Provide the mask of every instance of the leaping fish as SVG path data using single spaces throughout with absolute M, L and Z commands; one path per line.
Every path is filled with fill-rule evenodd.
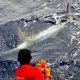
M 53 36 L 54 38 L 60 30 L 65 27 L 67 26 L 65 26 L 67 22 L 63 22 L 65 23 L 60 23 L 60 24 L 49 27 L 46 29 L 37 33 L 38 34 L 34 34 L 27 36 L 26 37 L 26 33 L 21 31 L 21 29 L 18 29 L 18 37 L 24 42 L 16 48 L 20 49 L 22 44 L 25 43 L 25 48 L 26 48 L 34 44 L 35 43 L 40 42 L 49 38 Z
M 20 27 L 18 30 L 18 34 L 17 32 L 18 37 L 22 40 L 22 43 L 15 48 L 13 49 L 8 50 L 4 52 L 1 52 L 0 56 L 7 55 L 11 54 L 13 52 L 21 49 L 28 48 L 34 44 L 45 40 L 53 36 L 54 39 L 55 37 L 58 33 L 59 31 L 65 27 L 66 27 L 66 25 L 68 21 L 66 22 L 65 22 L 55 25 L 51 26 L 46 29 L 39 32 L 35 34 L 30 35 L 26 35 L 26 32 L 21 31 Z

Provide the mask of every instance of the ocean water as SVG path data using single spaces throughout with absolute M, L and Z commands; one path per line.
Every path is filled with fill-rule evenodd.
M 29 43 L 29 37 L 30 35 L 30 39 L 34 37 L 35 39 L 35 36 L 31 36 L 36 34 L 36 36 L 39 32 L 43 32 L 45 30 L 46 30 L 52 26 L 55 27 L 55 21 L 52 17 L 52 14 L 56 12 L 63 12 L 58 16 L 62 15 L 66 15 L 65 11 L 66 9 L 67 0 L 35 0 L 37 1 L 31 0 L 28 1 L 24 0 L 21 1 L 17 0 L 9 0 L 3 1 L 5 0 L 0 0 L 0 12 L 1 10 L 0 17 L 0 80 L 13 80 L 15 70 L 19 65 L 18 61 L 17 63 L 17 58 L 18 50 L 14 51 L 13 49 L 17 48 L 18 45 L 22 44 L 25 40 L 26 39 Z M 48 38 L 44 39 L 44 40 L 40 38 L 41 39 L 40 41 L 36 41 L 35 43 L 26 48 L 28 48 L 32 50 L 33 61 L 37 61 L 40 59 L 45 59 L 47 63 L 47 65 L 50 69 L 53 80 L 80 80 L 80 23 L 79 25 L 80 19 L 80 15 L 76 16 L 75 17 L 76 21 L 78 21 L 77 23 L 75 22 L 69 22 L 64 25 L 64 28 L 61 29 L 53 34 L 51 34 Z M 80 13 L 77 9 L 80 8 L 76 5 L 79 5 L 79 0 L 74 0 L 74 1 L 71 8 L 72 13 Z M 66 19 L 65 22 L 67 19 L 67 17 L 66 17 L 62 19 Z M 11 51 L 12 49 L 13 51 L 13 52 Z M 49 33 L 48 31 L 47 34 Z M 46 35 L 45 37 L 47 37 Z M 13 7 L 14 6 L 16 7 Z

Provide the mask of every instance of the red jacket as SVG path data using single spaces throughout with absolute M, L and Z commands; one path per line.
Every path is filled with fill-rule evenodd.
M 44 78 L 41 73 L 38 69 L 33 67 L 29 65 L 23 65 L 21 66 L 20 66 L 16 69 L 15 74 L 14 80 L 44 80 Z

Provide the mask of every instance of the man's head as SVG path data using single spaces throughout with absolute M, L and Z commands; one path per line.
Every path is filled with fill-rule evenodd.
M 27 49 L 21 49 L 18 53 L 18 61 L 19 61 L 21 65 L 26 64 L 30 64 L 31 58 L 32 58 L 31 53 L 31 51 Z

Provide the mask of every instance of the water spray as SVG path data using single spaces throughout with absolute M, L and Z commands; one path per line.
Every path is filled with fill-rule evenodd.
M 8 50 L 4 52 L 1 52 L 0 56 L 9 54 L 13 52 L 18 51 L 18 50 L 26 48 L 28 45 L 26 42 L 24 42 L 17 47 L 13 49 Z

